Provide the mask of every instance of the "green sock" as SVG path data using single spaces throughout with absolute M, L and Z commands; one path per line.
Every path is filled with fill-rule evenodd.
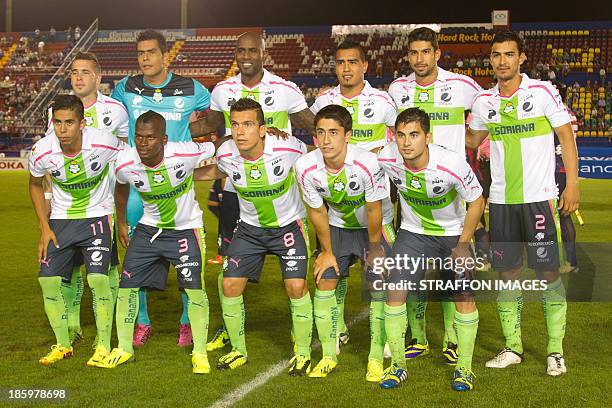
M 337 323 L 337 315 L 338 311 L 335 290 L 327 291 L 316 289 L 314 299 L 314 318 L 317 329 L 319 340 L 321 343 L 323 357 L 329 357 L 337 361 L 336 351 Z
M 92 291 L 92 295 L 95 311 L 95 317 L 98 339 L 97 345 L 103 346 L 110 351 L 110 345 L 112 326 L 112 312 L 114 304 L 113 300 L 108 276 L 100 274 L 87 274 L 88 283 Z
M 523 350 L 521 335 L 521 314 L 523 303 L 522 291 L 519 289 L 517 290 L 500 290 L 498 294 L 497 303 L 497 307 L 503 334 L 506 341 L 506 347 L 517 353 L 522 354 Z
M 56 344 L 65 347 L 70 347 L 67 319 L 66 305 L 61 291 L 62 279 L 58 276 L 52 277 L 39 277 L 39 283 L 41 287 L 44 301 L 44 308 L 51 326 L 56 338 Z
M 427 295 L 425 291 L 420 291 L 417 293 L 408 293 L 407 298 L 406 306 L 408 323 L 410 328 L 412 339 L 416 339 L 418 344 L 424 345 L 427 343 L 426 330 L 426 319 Z
M 233 349 L 237 350 L 246 356 L 247 355 L 245 337 L 245 310 L 243 296 L 241 295 L 237 297 L 224 297 L 221 299 L 222 311 L 226 329 L 228 332 Z
M 454 321 L 456 314 L 456 309 L 454 301 L 451 299 L 443 299 L 441 302 L 443 313 L 444 324 L 445 330 L 444 334 L 443 347 L 447 347 L 446 346 L 448 342 L 458 345 L 457 334 L 454 327 Z
M 454 323 L 458 341 L 458 352 L 457 369 L 464 367 L 471 370 L 471 366 L 474 347 L 478 328 L 479 316 L 478 310 L 464 314 L 456 311 L 454 319 Z
M 188 306 L 188 315 L 192 330 L 193 340 L 193 352 L 206 354 L 206 340 L 208 335 L 209 319 L 209 302 L 205 289 L 184 289 L 189 299 Z
M 118 347 L 129 353 L 133 354 L 134 350 L 132 344 L 135 324 L 138 312 L 139 296 L 139 288 L 119 288 L 117 298 L 116 319 L 118 342 L 119 340 Z
M 384 347 L 386 342 L 385 325 L 385 313 L 384 315 L 385 308 L 385 292 L 371 292 L 370 313 L 370 350 L 368 360 L 376 360 L 382 363 L 384 360 Z
M 119 286 L 120 278 L 120 274 L 117 266 L 110 266 L 108 275 L 111 292 L 111 297 L 114 308 L 116 302 Z
M 542 295 L 542 302 L 548 335 L 547 353 L 559 353 L 563 356 L 563 348 L 562 344 L 565 334 L 567 306 L 565 288 L 560 277 L 557 280 L 548 284 L 546 289 Z
M 218 275 L 218 292 L 220 304 L 221 304 L 224 297 L 223 289 L 222 285 L 223 277 L 223 271 L 220 271 Z M 223 257 L 223 263 L 225 264 L 227 257 Z
M 347 292 L 348 280 L 347 282 L 348 277 L 341 277 L 338 281 L 336 289 L 336 296 L 338 311 L 338 318 L 337 333 L 347 333 L 347 328 L 344 315 L 344 311 L 346 292 Z
M 386 303 L 384 306 L 384 318 L 385 332 L 392 356 L 392 363 L 396 364 L 403 368 L 406 368 L 405 351 L 405 338 L 407 318 L 407 313 L 406 304 L 399 306 L 390 306 Z
M 79 267 L 73 269 L 72 274 L 71 281 L 67 283 L 62 282 L 62 286 L 61 290 L 65 300 L 67 312 L 67 322 L 69 329 L 81 331 L 80 322 L 80 305 L 83 292 L 83 281 Z
M 311 349 L 311 344 L 313 321 L 313 304 L 308 291 L 301 299 L 290 299 L 293 331 L 295 338 L 295 342 L 297 349 L 297 354 L 304 356 L 310 359 Z

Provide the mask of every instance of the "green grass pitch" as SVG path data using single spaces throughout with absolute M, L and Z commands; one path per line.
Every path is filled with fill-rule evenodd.
M 28 195 L 27 172 L 0 172 L 0 317 L 0 405 L 25 405 L 7 400 L 7 389 L 66 389 L 69 396 L 57 406 L 112 406 L 116 407 L 185 406 L 210 406 L 251 381 L 291 355 L 289 304 L 284 292 L 276 259 L 269 257 L 265 263 L 261 284 L 248 286 L 245 296 L 247 315 L 247 341 L 250 363 L 236 371 L 220 372 L 214 369 L 210 375 L 192 375 L 189 351 L 178 348 L 176 343 L 181 306 L 175 278 L 171 271 L 167 291 L 149 293 L 149 307 L 154 334 L 147 344 L 136 352 L 136 363 L 109 370 L 85 367 L 95 333 L 90 292 L 86 287 L 82 305 L 82 324 L 85 340 L 76 345 L 74 358 L 47 367 L 40 366 L 37 360 L 48 351 L 54 339 L 43 309 L 41 293 L 37 280 L 36 248 L 38 239 L 38 226 Z M 451 369 L 441 363 L 440 346 L 442 335 L 441 307 L 431 302 L 428 309 L 428 333 L 432 351 L 430 355 L 408 364 L 409 381 L 399 389 L 383 391 L 375 384 L 367 383 L 364 378 L 369 344 L 368 319 L 361 319 L 351 329 L 351 339 L 340 356 L 338 369 L 326 379 L 292 378 L 283 371 L 237 399 L 227 400 L 240 407 L 329 406 L 391 406 L 544 407 L 609 406 L 611 355 L 609 348 L 612 331 L 612 304 L 603 302 L 572 303 L 568 306 L 567 333 L 564 344 L 568 373 L 558 379 L 545 375 L 546 335 L 541 306 L 536 302 L 526 302 L 523 313 L 523 337 L 526 357 L 523 364 L 504 370 L 485 369 L 484 363 L 504 346 L 494 302 L 479 303 L 480 323 L 474 358 L 476 388 L 473 392 L 460 394 L 450 390 Z M 609 242 L 599 252 L 611 255 L 612 210 L 611 181 L 581 180 L 581 212 L 587 225 L 577 226 L 579 242 Z M 210 337 L 221 322 L 216 284 L 219 266 L 208 266 L 206 282 L 210 305 Z M 347 320 L 351 320 L 366 308 L 360 297 L 361 283 L 357 275 L 350 279 L 346 310 Z M 216 219 L 205 209 L 208 258 L 216 254 Z M 209 184 L 196 185 L 201 207 L 206 208 Z M 590 260 L 602 265 L 597 271 L 609 274 L 609 268 L 598 255 Z M 604 281 L 596 287 L 612 294 L 612 287 Z M 222 351 L 208 354 L 213 367 Z M 313 353 L 314 361 L 321 357 L 319 349 Z M 310 278 L 311 295 L 315 286 Z

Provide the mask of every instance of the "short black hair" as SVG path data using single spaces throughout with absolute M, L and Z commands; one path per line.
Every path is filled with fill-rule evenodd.
M 70 110 L 76 112 L 77 116 L 79 120 L 83 120 L 84 116 L 84 107 L 82 101 L 77 96 L 73 95 L 59 95 L 54 98 L 51 104 L 52 115 L 56 110 Z
M 98 76 L 101 72 L 101 67 L 97 58 L 95 54 L 90 52 L 85 52 L 81 51 L 76 54 L 76 55 L 71 65 L 75 62 L 74 61 L 80 60 L 84 60 L 92 62 L 95 71 Z
M 405 125 L 412 122 L 418 122 L 425 133 L 430 133 L 430 118 L 428 114 L 423 110 L 419 108 L 413 107 L 407 109 L 403 111 L 396 117 L 395 127 L 396 131 L 400 123 Z
M 493 40 L 492 38 L 490 45 L 492 46 L 496 43 L 501 43 L 511 41 L 516 42 L 519 54 L 526 53 L 526 48 L 525 43 L 523 39 L 517 32 L 509 31 L 499 31 L 494 34 Z
M 152 29 L 148 29 L 139 33 L 136 39 L 136 43 L 149 40 L 156 40 L 160 49 L 162 54 L 167 52 L 167 44 L 165 36 L 160 32 Z
M 136 126 L 139 124 L 147 124 L 151 123 L 155 128 L 159 128 L 162 136 L 166 134 L 166 122 L 163 116 L 160 114 L 151 110 L 149 110 L 138 117 L 136 121 Z
M 411 31 L 408 36 L 408 47 L 412 42 L 421 41 L 425 41 L 430 42 L 434 50 L 438 50 L 439 46 L 436 32 L 428 27 L 420 27 Z
M 241 98 L 231 105 L 230 110 L 230 116 L 232 112 L 242 112 L 252 110 L 256 112 L 257 121 L 260 126 L 265 125 L 265 119 L 263 111 L 261 105 L 256 101 L 250 98 Z
M 324 107 L 318 111 L 314 118 L 315 127 L 321 119 L 333 119 L 347 132 L 352 130 L 352 118 L 350 114 L 346 108 L 342 106 L 338 105 L 331 104 Z
M 340 50 L 357 49 L 359 52 L 359 56 L 360 54 L 361 61 L 365 62 L 366 60 L 366 54 L 363 48 L 359 42 L 349 39 L 347 39 L 338 45 L 336 49 L 336 52 Z

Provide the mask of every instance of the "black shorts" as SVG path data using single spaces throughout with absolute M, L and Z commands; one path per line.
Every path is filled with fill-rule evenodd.
M 333 253 L 336 258 L 340 275 L 338 276 L 333 268 L 327 269 L 322 276 L 323 279 L 337 279 L 343 277 L 349 276 L 349 270 L 355 258 L 360 260 L 363 267 L 367 256 L 367 251 L 369 247 L 369 238 L 367 228 L 355 229 L 347 229 L 334 226 L 330 226 L 330 235 Z M 389 255 L 395 238 L 394 228 L 392 224 L 383 225 L 381 243 L 387 256 Z M 368 283 L 374 280 L 378 277 L 369 270 L 365 274 Z
M 557 185 L 558 191 L 558 196 L 561 197 L 561 195 L 565 189 L 566 187 L 566 173 L 565 171 L 561 172 L 556 170 L 555 175 L 555 180 Z
M 126 252 L 121 275 L 120 288 L 144 288 L 160 290 L 164 291 L 170 263 L 174 265 L 177 273 L 178 284 L 180 288 L 195 289 L 201 289 L 204 281 L 205 233 L 203 228 L 180 230 L 162 229 L 145 225 L 139 223 L 136 228 Z
M 283 279 L 306 279 L 308 268 L 308 260 L 310 255 L 307 225 L 305 220 L 299 220 L 278 228 L 262 228 L 250 225 L 242 221 L 238 222 L 232 241 L 227 250 L 227 258 L 224 262 L 223 277 L 247 278 L 252 282 L 258 282 L 266 254 L 270 253 L 278 256 Z
M 111 257 L 110 266 L 117 266 L 120 264 L 118 256 L 118 249 L 117 245 L 118 229 L 116 222 L 115 224 L 115 228 L 112 242 L 111 247 Z M 82 252 L 78 251 L 74 254 L 73 261 L 73 268 L 80 268 L 84 263 Z
M 240 213 L 238 197 L 237 193 L 233 192 L 223 191 L 223 198 L 221 202 L 220 209 L 219 231 L 218 238 L 219 255 L 227 255 L 227 250 L 232 241 Z
M 452 251 L 458 244 L 459 236 L 435 236 L 418 234 L 400 228 L 389 257 L 394 260 L 399 259 L 399 268 L 391 269 L 384 281 L 391 284 L 413 285 L 414 291 L 418 291 L 419 283 L 424 277 L 429 266 L 438 270 L 439 279 L 444 282 L 451 281 L 455 282 L 468 281 L 473 278 L 473 265 L 451 264 L 450 258 Z M 450 295 L 469 292 L 469 290 L 451 290 L 446 293 Z M 400 289 L 397 291 L 409 291 L 406 289 Z M 432 262 L 428 264 L 428 258 Z
M 560 265 L 560 253 L 559 249 L 560 235 L 560 227 L 556 203 L 556 199 L 538 202 L 522 204 L 489 204 L 490 234 L 493 267 L 499 271 L 504 271 L 519 268 L 523 265 L 523 251 L 526 245 L 529 268 L 539 271 L 553 271 L 558 269 Z
M 482 187 L 483 191 L 482 195 L 486 199 L 488 199 L 490 191 L 492 180 L 490 166 L 490 160 L 486 159 L 480 159 L 479 162 L 479 171 L 476 175 L 479 182 Z
M 69 282 L 72 276 L 75 254 L 79 253 L 84 261 L 87 274 L 94 273 L 107 275 L 111 261 L 112 245 L 114 230 L 114 221 L 113 215 L 83 219 L 49 219 L 49 225 L 56 236 L 60 247 L 56 248 L 52 241 L 48 244 L 47 261 L 41 261 L 40 277 L 61 276 L 64 282 Z

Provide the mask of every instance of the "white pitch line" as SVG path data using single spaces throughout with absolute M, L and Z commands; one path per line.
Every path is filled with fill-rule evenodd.
M 271 366 L 265 371 L 263 373 L 259 374 L 252 380 L 240 386 L 220 399 L 210 406 L 210 408 L 226 408 L 231 406 L 245 398 L 250 393 L 270 380 L 285 371 L 289 365 L 290 359 L 284 359 Z M 347 327 L 351 327 L 369 316 L 369 308 L 366 308 L 351 320 L 347 325 Z M 316 341 L 312 347 L 313 352 L 321 346 L 319 341 Z

